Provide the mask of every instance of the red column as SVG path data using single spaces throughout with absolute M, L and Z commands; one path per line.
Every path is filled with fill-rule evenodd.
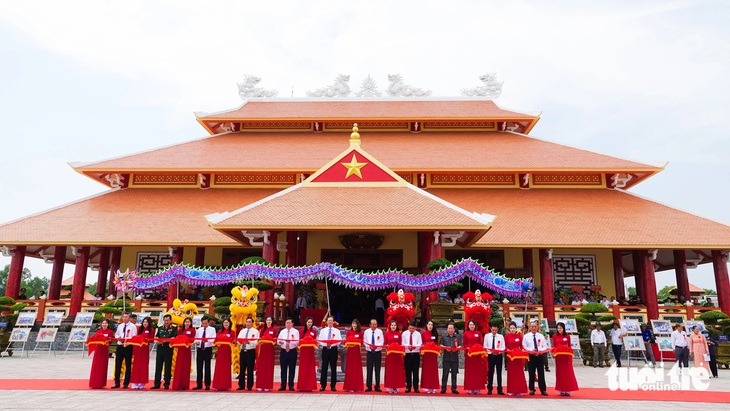
M 287 244 L 286 249 L 286 266 L 297 266 L 297 241 L 298 233 L 295 231 L 288 231 L 286 237 Z M 287 303 L 292 307 L 296 303 L 294 285 L 291 281 L 284 284 L 284 293 Z
M 173 305 L 174 299 L 178 298 L 178 294 L 179 290 L 177 282 L 173 282 L 168 285 L 167 298 L 167 308 L 170 309 Z M 173 253 L 171 260 L 171 265 L 173 265 L 181 263 L 183 259 L 183 253 L 184 249 L 181 247 L 175 247 Z
M 551 258 L 549 258 L 547 249 L 539 249 L 540 278 L 542 291 L 543 316 L 549 320 L 547 321 L 555 321 L 555 312 L 554 289 L 553 267 Z
M 686 300 L 691 300 L 687 269 L 686 258 L 686 254 L 685 250 L 673 250 L 674 257 L 676 280 L 678 295 L 682 295 Z
M 438 241 L 435 241 L 433 232 L 430 232 L 430 240 L 429 245 L 430 251 L 429 262 L 438 259 L 442 258 L 442 251 L 441 238 L 439 235 Z M 433 290 L 428 292 L 429 301 L 436 301 L 438 298 L 438 290 Z
M 268 245 L 265 240 L 263 246 L 262 256 L 269 264 L 274 265 L 278 264 L 278 253 L 276 249 L 278 232 L 271 231 L 268 240 Z M 261 299 L 267 302 L 265 313 L 266 316 L 273 315 L 273 298 L 274 290 L 270 290 L 261 293 Z M 270 281 L 266 281 L 273 285 L 275 284 Z
M 56 246 L 54 252 L 54 257 L 50 282 L 48 297 L 51 300 L 58 300 L 60 297 L 61 284 L 66 261 L 66 256 L 67 246 Z
M 533 256 L 532 249 L 522 249 L 523 259 L 523 269 L 529 270 L 529 276 L 533 276 L 534 269 L 533 268 Z
M 205 266 L 205 247 L 196 247 L 195 264 L 196 267 L 201 267 Z
M 634 268 L 635 286 L 637 295 L 642 302 L 645 302 L 644 287 L 643 279 L 644 273 L 644 261 L 642 257 L 646 250 L 635 250 L 632 254 Z
M 616 299 L 618 299 L 621 297 L 626 297 L 625 292 L 624 273 L 623 266 L 623 262 L 622 258 L 623 254 L 621 250 L 617 250 L 613 249 L 613 263 Z
M 99 293 L 103 298 L 107 288 L 107 282 L 109 267 L 109 260 L 110 248 L 102 248 L 100 251 L 99 269 L 98 273 L 97 282 L 96 293 Z
M 122 249 L 121 247 L 116 247 L 111 249 L 110 256 L 110 270 L 108 286 L 108 295 L 116 295 L 116 289 L 114 284 L 112 280 L 114 276 L 120 268 L 121 257 Z
M 69 316 L 73 316 L 80 311 L 85 289 L 90 247 L 81 247 L 77 249 L 77 253 L 73 283 L 71 293 L 71 298 L 69 312 Z
M 654 320 L 658 319 L 658 304 L 656 282 L 655 276 L 654 263 L 651 259 L 651 253 L 646 250 L 642 250 L 641 257 L 643 261 L 643 288 L 645 295 L 643 301 L 647 309 L 648 320 Z
M 417 232 L 417 239 L 418 263 L 419 273 L 425 274 L 429 272 L 427 265 L 430 261 L 430 250 L 431 252 L 430 242 L 433 242 L 433 236 L 432 232 Z M 430 291 L 423 291 L 421 294 L 421 304 L 422 312 L 425 317 L 430 318 L 430 310 L 428 310 L 428 305 L 431 301 L 430 295 Z M 438 298 L 438 292 L 436 292 L 436 298 Z
M 718 302 L 719 307 L 721 311 L 729 315 L 730 315 L 730 280 L 728 275 L 727 258 L 727 254 L 723 254 L 720 250 L 712 250 L 712 256 Z
M 13 252 L 6 285 L 6 296 L 15 299 L 19 298 L 18 297 L 21 286 L 22 275 L 26 250 L 26 246 L 16 246 Z

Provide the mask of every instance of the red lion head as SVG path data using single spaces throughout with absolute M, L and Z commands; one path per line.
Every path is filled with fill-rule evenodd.
M 386 309 L 387 318 L 386 322 L 396 321 L 398 326 L 403 329 L 407 329 L 408 323 L 412 321 L 415 311 L 414 307 L 415 297 L 412 293 L 406 293 L 401 289 L 397 292 L 390 293 L 387 297 L 390 306 Z
M 489 332 L 490 325 L 489 322 L 489 318 L 491 314 L 491 309 L 490 305 L 492 298 L 491 294 L 481 292 L 479 289 L 474 292 L 468 292 L 462 295 L 462 297 L 465 301 L 464 308 L 467 324 L 472 319 L 476 324 L 477 329 L 482 331 L 485 334 Z

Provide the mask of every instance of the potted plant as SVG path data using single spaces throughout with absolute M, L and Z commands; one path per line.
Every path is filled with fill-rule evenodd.
M 593 348 L 590 341 L 590 334 L 592 330 L 591 325 L 598 322 L 602 325 L 607 324 L 617 318 L 611 314 L 598 316 L 597 314 L 609 311 L 607 307 L 600 303 L 592 302 L 582 306 L 579 314 L 576 314 L 575 318 L 580 337 L 581 353 L 584 365 L 593 365 Z M 604 350 L 604 361 L 605 365 L 610 366 L 610 362 L 608 350 Z
M 0 323 L 4 323 L 4 325 L 0 327 L 0 352 L 4 352 L 8 347 L 12 329 L 14 324 L 17 319 L 19 311 L 25 308 L 29 304 L 25 303 L 19 303 L 9 297 L 0 297 Z M 8 350 L 8 355 L 12 357 L 12 350 Z

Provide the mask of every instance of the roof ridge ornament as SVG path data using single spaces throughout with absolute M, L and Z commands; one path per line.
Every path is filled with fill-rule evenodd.
M 391 97 L 425 97 L 431 95 L 431 90 L 425 90 L 408 85 L 405 84 L 402 77 L 398 74 L 389 74 L 388 79 L 390 83 L 388 87 L 387 92 Z
M 479 76 L 479 79 L 485 84 L 472 88 L 466 88 L 461 90 L 462 95 L 472 97 L 485 97 L 488 99 L 497 99 L 501 94 L 504 81 L 498 81 L 497 78 L 496 73 L 486 73 Z
M 370 74 L 362 81 L 361 85 L 361 89 L 355 95 L 358 97 L 381 97 L 382 93 L 377 89 L 377 85 L 374 79 L 373 79 Z
M 249 98 L 265 98 L 274 97 L 278 95 L 278 91 L 276 90 L 262 88 L 256 86 L 261 80 L 261 78 L 256 76 L 246 74 L 243 83 L 237 83 L 239 91 L 239 95 L 243 101 Z
M 333 84 L 311 91 L 306 91 L 306 97 L 346 97 L 350 95 L 351 91 L 349 85 L 350 75 L 337 74 Z

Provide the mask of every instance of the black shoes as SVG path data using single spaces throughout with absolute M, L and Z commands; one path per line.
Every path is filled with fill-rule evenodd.
M 410 393 L 411 391 L 411 389 L 410 388 L 406 388 L 405 393 Z
M 459 392 L 459 391 L 455 389 L 453 389 L 451 390 L 452 394 L 457 394 L 458 396 Z
M 498 391 L 498 395 L 503 395 L 504 397 L 505 393 L 503 391 L 499 390 Z
M 294 387 L 292 385 L 290 388 L 289 386 L 289 391 L 295 391 Z
M 541 391 L 541 395 L 544 396 L 548 396 L 548 393 L 545 391 Z
M 200 390 L 203 388 L 200 386 L 196 386 L 191 389 L 195 390 Z
M 120 385 L 118 384 L 116 384 L 112 386 L 111 389 L 116 389 L 120 387 Z
M 331 391 L 334 392 L 336 392 L 337 391 L 335 387 L 331 387 Z
M 285 391 L 286 389 L 286 387 L 285 386 L 281 386 L 278 390 L 279 391 Z
M 323 386 L 320 388 L 320 392 L 326 391 L 325 390 L 325 386 Z
M 159 385 L 155 385 L 149 388 L 152 390 L 159 389 L 160 389 L 160 386 Z
M 492 391 L 490 389 L 487 393 L 487 395 L 492 395 Z
M 376 387 L 374 391 L 377 392 L 381 392 L 383 391 L 379 388 L 381 387 Z
M 441 389 L 441 394 L 445 394 L 446 392 L 446 388 L 442 388 L 444 389 Z
M 245 390 L 245 388 L 243 387 L 240 387 L 236 388 L 236 390 L 241 391 L 241 390 Z
M 420 393 L 420 391 L 416 388 L 413 389 L 414 393 Z
M 535 390 L 530 390 L 529 393 L 529 395 L 534 396 L 535 394 Z
M 371 392 L 372 390 L 372 388 L 369 388 L 369 387 L 365 389 L 365 392 Z

